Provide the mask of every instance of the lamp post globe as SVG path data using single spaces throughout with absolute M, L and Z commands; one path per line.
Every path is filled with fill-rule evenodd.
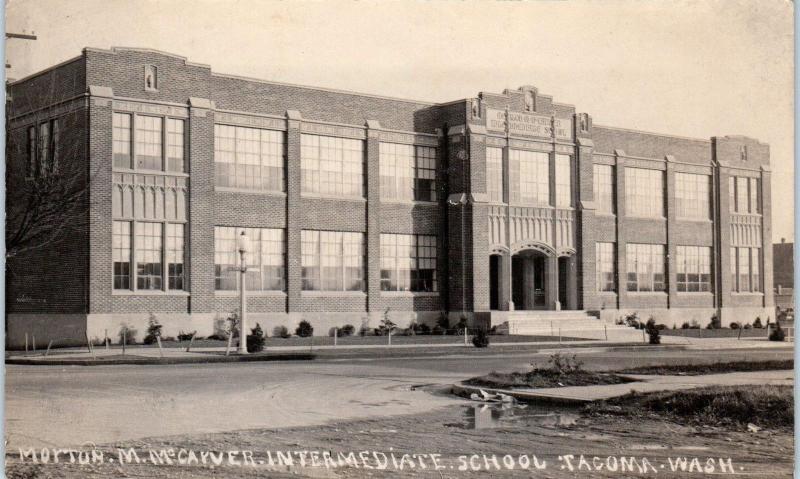
M 240 254 L 241 265 L 240 266 L 240 307 L 239 330 L 240 336 L 238 353 L 243 354 L 247 354 L 246 331 L 246 318 L 247 314 L 246 295 L 246 274 L 247 268 L 246 255 L 250 248 L 250 244 L 249 239 L 244 230 L 243 230 L 237 239 L 237 248 Z

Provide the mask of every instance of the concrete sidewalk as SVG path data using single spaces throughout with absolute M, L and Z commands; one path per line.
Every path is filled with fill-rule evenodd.
M 196 347 L 187 352 L 182 348 L 168 348 L 146 347 L 139 345 L 128 347 L 124 356 L 120 347 L 95 347 L 93 355 L 87 348 L 54 349 L 46 357 L 44 351 L 30 352 L 11 352 L 6 355 L 6 364 L 40 364 L 45 365 L 64 364 L 173 364 L 186 363 L 260 361 L 313 359 L 318 352 L 329 358 L 354 356 L 363 357 L 381 356 L 382 352 L 391 350 L 395 352 L 406 351 L 412 356 L 415 352 L 439 351 L 443 355 L 460 354 L 477 351 L 471 344 L 467 346 L 461 343 L 430 344 L 326 345 L 312 346 L 267 346 L 263 353 L 240 356 L 232 349 L 229 356 L 225 356 L 225 347 Z M 580 353 L 639 350 L 703 350 L 772 349 L 793 348 L 793 343 L 767 341 L 760 338 L 741 339 L 729 338 L 679 338 L 662 336 L 663 344 L 659 346 L 652 346 L 636 341 L 623 342 L 610 340 L 515 342 L 503 342 L 499 339 L 481 352 L 492 351 L 499 353 L 517 353 L 525 351 L 547 354 L 560 351 Z
M 687 376 L 659 375 L 623 375 L 637 381 L 620 384 L 585 386 L 576 386 L 556 388 L 519 388 L 511 390 L 490 389 L 457 384 L 453 386 L 454 392 L 467 396 L 482 389 L 488 392 L 507 394 L 523 401 L 530 402 L 569 404 L 583 404 L 618 397 L 632 392 L 647 393 L 660 391 L 683 390 L 711 386 L 762 385 L 794 385 L 794 370 L 789 370 L 738 372 L 718 374 Z

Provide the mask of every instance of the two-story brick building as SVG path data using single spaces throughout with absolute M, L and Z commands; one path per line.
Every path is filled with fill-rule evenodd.
M 633 311 L 671 325 L 694 319 L 705 325 L 715 313 L 724 323 L 770 317 L 773 304 L 769 147 L 741 135 L 695 139 L 596 125 L 590 115 L 528 87 L 437 104 L 243 78 L 218 73 L 174 55 L 144 49 L 86 49 L 80 56 L 9 85 L 8 208 L 13 208 L 16 185 L 70 173 L 89 192 L 72 228 L 55 242 L 10 258 L 7 286 L 7 335 L 13 347 L 35 334 L 39 341 L 114 337 L 124 323 L 143 331 L 151 314 L 164 325 L 164 334 L 195 330 L 204 335 L 238 306 L 236 237 L 244 228 L 253 243 L 247 276 L 249 323 L 260 322 L 265 330 L 309 319 L 318 335 L 343 324 L 377 323 L 386 310 L 400 323 L 435 320 L 443 310 L 455 321 L 464 314 L 478 325 L 535 317 L 537 309 L 571 311 L 609 321 Z

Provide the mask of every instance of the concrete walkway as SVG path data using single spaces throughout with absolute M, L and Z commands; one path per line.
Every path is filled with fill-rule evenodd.
M 519 388 L 512 390 L 491 390 L 513 396 L 520 400 L 532 402 L 579 404 L 622 396 L 631 392 L 646 393 L 661 391 L 683 390 L 711 386 L 764 385 L 794 385 L 794 370 L 779 370 L 774 371 L 739 372 L 719 374 L 688 376 L 658 375 L 624 375 L 636 380 L 636 382 L 609 385 L 577 386 L 554 388 Z M 480 388 L 458 384 L 453 386 L 456 392 L 476 393 Z
M 107 363 L 112 360 L 116 363 L 128 362 L 135 363 L 144 360 L 164 359 L 174 363 L 181 362 L 223 361 L 227 359 L 232 362 L 239 361 L 234 347 L 231 351 L 231 357 L 224 359 L 225 347 L 194 347 L 187 353 L 184 348 L 166 347 L 160 350 L 156 347 L 145 347 L 138 345 L 128 347 L 123 357 L 121 347 L 113 346 L 109 349 L 95 346 L 93 355 L 85 348 L 51 349 L 46 357 L 43 349 L 35 352 L 14 351 L 8 352 L 6 356 L 7 362 L 42 363 L 52 363 L 59 360 L 70 361 L 80 360 L 84 361 L 97 359 Z M 290 355 L 294 353 L 310 353 L 326 351 L 326 358 L 339 351 L 343 354 L 354 353 L 380 356 L 381 351 L 396 350 L 421 351 L 427 349 L 446 349 L 457 355 L 462 350 L 475 350 L 471 344 L 466 346 L 462 343 L 421 343 L 417 344 L 326 345 L 312 346 L 267 346 L 264 353 L 273 354 L 279 359 L 281 355 Z M 612 340 L 513 342 L 503 342 L 500 336 L 495 338 L 488 349 L 502 353 L 504 348 L 515 348 L 512 352 L 519 352 L 520 347 L 528 347 L 544 354 L 560 351 L 570 351 L 583 353 L 626 350 L 631 348 L 642 349 L 643 354 L 649 347 L 638 341 L 621 342 Z M 651 346 L 658 349 L 675 348 L 689 350 L 768 349 L 793 347 L 793 343 L 768 341 L 762 338 L 691 338 L 662 336 L 662 346 Z

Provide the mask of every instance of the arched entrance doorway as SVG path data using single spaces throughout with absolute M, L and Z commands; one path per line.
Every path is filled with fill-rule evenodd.
M 513 302 L 516 310 L 526 310 L 549 309 L 547 289 L 548 284 L 547 277 L 548 256 L 538 250 L 524 250 L 512 256 L 511 267 L 512 272 L 511 277 L 512 286 L 511 290 Z

